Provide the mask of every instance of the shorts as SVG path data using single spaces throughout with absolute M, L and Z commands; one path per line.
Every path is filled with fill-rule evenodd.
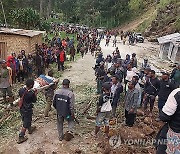
M 96 126 L 100 127 L 104 125 L 107 126 L 109 126 L 109 121 L 111 113 L 112 112 L 99 112 L 96 118 Z
M 13 97 L 12 88 L 10 87 L 6 87 L 8 88 L 2 88 L 0 89 L 2 93 L 2 96 L 5 97 L 8 95 L 9 97 Z
M 32 119 L 32 112 L 28 114 L 26 113 L 20 112 L 21 114 L 23 125 L 23 127 L 27 129 L 31 127 Z

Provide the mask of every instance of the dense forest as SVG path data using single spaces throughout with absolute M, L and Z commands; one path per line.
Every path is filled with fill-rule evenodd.
M 175 2 L 178 0 L 0 0 L 2 2 L 4 9 L 7 21 L 7 24 L 12 26 L 24 28 L 33 28 L 48 29 L 48 23 L 53 20 L 58 22 L 77 23 L 95 27 L 104 27 L 111 28 L 116 27 L 136 18 L 152 7 L 163 6 L 171 2 Z M 2 9 L 1 8 L 0 17 L 0 24 L 5 23 Z

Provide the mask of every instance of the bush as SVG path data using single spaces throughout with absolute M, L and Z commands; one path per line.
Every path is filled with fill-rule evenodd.
M 45 21 L 41 19 L 40 22 L 40 27 L 39 28 L 40 30 L 49 32 L 51 27 L 50 24 L 50 22 L 46 21 Z

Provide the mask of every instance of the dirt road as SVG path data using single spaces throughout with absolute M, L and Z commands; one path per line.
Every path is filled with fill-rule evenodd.
M 38 127 L 36 132 L 33 134 L 28 136 L 28 141 L 20 145 L 16 144 L 15 138 L 2 148 L 6 150 L 2 153 L 9 154 L 52 154 L 54 151 L 54 154 L 63 154 L 74 153 L 80 151 L 83 153 L 88 154 L 102 153 L 101 148 L 98 147 L 99 140 L 95 140 L 90 133 L 94 130 L 95 125 L 94 120 L 87 120 L 82 114 L 80 117 L 80 125 L 76 125 L 75 130 L 75 137 L 72 141 L 68 142 L 65 141 L 61 142 L 58 139 L 57 131 L 56 126 L 56 116 L 52 112 L 49 118 L 44 119 L 42 115 L 33 123 Z M 87 97 L 95 96 L 91 94 L 85 92 L 88 87 L 95 87 L 95 80 L 93 67 L 95 63 L 95 59 L 89 53 L 83 58 L 85 59 L 80 59 L 76 62 L 72 63 L 72 68 L 64 72 L 60 82 L 65 78 L 70 79 L 72 87 L 74 87 L 74 91 L 79 104 L 76 104 L 77 112 L 80 112 L 81 109 L 86 106 L 88 102 L 80 103 L 82 98 L 84 102 Z M 138 59 L 142 60 L 146 56 L 153 56 L 153 54 L 157 55 L 156 52 L 152 50 L 152 46 L 150 43 L 138 44 L 134 46 L 122 45 L 122 43 L 118 43 L 119 48 L 123 59 L 126 54 L 132 54 L 134 51 L 137 55 Z M 105 47 L 105 41 L 102 41 L 101 45 L 104 55 L 111 54 L 115 48 L 112 47 L 112 41 L 109 47 Z M 154 45 L 154 48 L 158 47 Z

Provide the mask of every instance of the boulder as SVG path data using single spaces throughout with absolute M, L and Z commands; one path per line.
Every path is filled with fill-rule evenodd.
M 82 150 L 78 149 L 76 149 L 74 153 L 75 154 L 81 154 L 82 152 Z
M 111 119 L 113 120 L 110 120 L 109 124 L 111 125 L 115 125 L 116 123 L 116 119 Z
M 73 134 L 72 134 L 68 132 L 67 131 L 64 135 L 64 140 L 66 141 L 70 141 L 74 138 Z
M 109 132 L 109 137 L 113 137 L 112 136 L 118 135 L 118 134 L 117 130 L 114 129 L 110 129 Z
M 126 127 L 128 128 L 123 128 L 119 130 L 119 133 L 121 137 L 123 140 L 130 139 L 141 139 L 145 138 L 145 134 L 143 134 L 141 130 L 138 128 L 129 127 L 131 128 Z
M 152 124 L 152 118 L 148 117 L 147 116 L 144 120 L 144 123 L 149 125 Z
M 136 114 L 138 115 L 136 116 L 144 116 L 144 112 L 140 109 L 138 109 Z
M 145 125 L 143 129 L 143 133 L 146 135 L 151 135 L 155 133 L 155 131 L 150 127 L 146 125 Z

